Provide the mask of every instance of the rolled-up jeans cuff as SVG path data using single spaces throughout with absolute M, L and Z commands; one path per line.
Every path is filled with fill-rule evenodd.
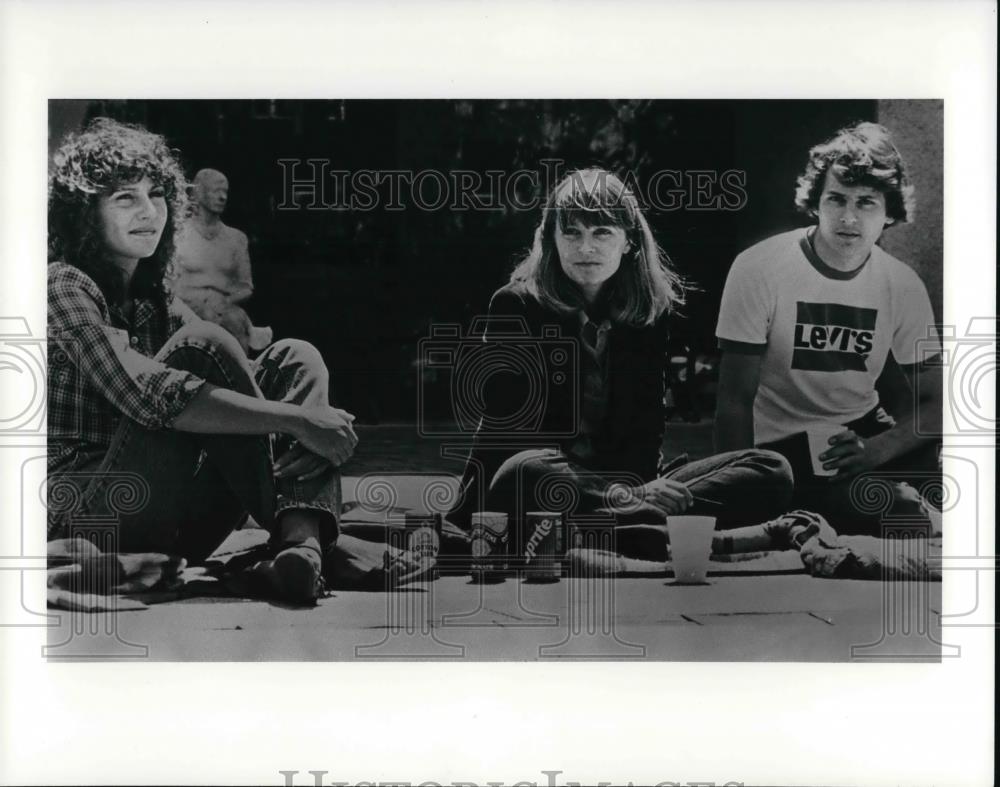
M 278 479 L 275 512 L 275 522 L 279 521 L 281 514 L 288 510 L 311 510 L 326 514 L 321 531 L 321 544 L 324 548 L 335 541 L 339 533 L 339 520 L 341 509 L 341 477 L 339 471 L 332 470 L 314 479 L 303 481 L 292 479 Z M 278 532 L 272 532 L 273 537 L 277 536 Z

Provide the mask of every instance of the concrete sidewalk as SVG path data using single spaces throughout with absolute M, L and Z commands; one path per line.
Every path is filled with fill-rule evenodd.
M 738 565 L 715 563 L 708 586 L 678 586 L 666 577 L 566 578 L 552 584 L 533 584 L 514 574 L 497 584 L 481 585 L 466 576 L 448 574 L 391 592 L 337 591 L 311 608 L 295 608 L 271 602 L 205 597 L 156 604 L 142 610 L 87 614 L 53 611 L 47 656 L 52 659 L 128 659 L 218 661 L 451 659 L 458 660 L 605 660 L 762 661 L 939 660 L 941 583 L 817 579 L 805 574 L 797 554 L 780 552 L 766 575 L 726 575 L 740 570 Z M 403 466 L 366 475 L 352 461 L 352 475 L 342 478 L 344 504 L 363 503 L 446 510 L 457 481 L 432 462 L 433 448 L 425 446 L 427 469 L 421 474 Z M 247 529 L 234 533 L 216 554 L 239 551 L 267 539 L 263 530 Z M 399 434 L 391 438 L 399 451 Z
M 454 659 L 459 660 L 593 660 L 769 661 L 934 660 L 940 659 L 940 583 L 890 583 L 817 579 L 804 575 L 716 577 L 706 586 L 676 586 L 666 578 L 565 579 L 553 584 L 531 584 L 514 577 L 496 585 L 475 585 L 469 577 L 447 576 L 392 592 L 335 592 L 312 608 L 289 608 L 275 603 L 229 599 L 195 599 L 152 606 L 145 610 L 92 615 L 54 612 L 60 622 L 50 630 L 48 657 L 54 659 L 96 658 L 205 661 Z

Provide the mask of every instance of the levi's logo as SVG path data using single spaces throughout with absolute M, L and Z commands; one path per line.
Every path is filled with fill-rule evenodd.
M 877 315 L 877 310 L 836 304 L 798 302 L 791 368 L 810 371 L 867 371 L 866 361 L 872 349 Z

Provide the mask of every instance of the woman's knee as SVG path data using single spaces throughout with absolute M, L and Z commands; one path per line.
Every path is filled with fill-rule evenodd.
M 329 401 L 329 374 L 321 353 L 311 343 L 297 339 L 283 339 L 271 344 L 255 362 L 257 382 L 266 398 L 304 404 L 321 402 L 325 404 Z
M 776 505 L 783 507 L 790 503 L 794 493 L 795 484 L 794 473 L 790 463 L 781 453 L 772 450 L 755 448 L 744 451 L 743 458 L 754 466 L 758 475 L 754 482 L 754 486 L 767 490 L 769 496 Z
M 160 354 L 160 359 L 172 368 L 191 372 L 213 384 L 247 393 L 253 393 L 253 377 L 246 355 L 237 339 L 222 327 L 211 322 L 199 319 L 187 323 L 170 338 Z
M 785 487 L 790 491 L 794 485 L 794 474 L 790 463 L 786 457 L 775 451 L 763 449 L 753 449 L 757 459 L 765 469 L 774 484 Z
M 328 378 L 329 371 L 323 356 L 317 348 L 307 341 L 294 338 L 287 338 L 276 341 L 265 351 L 268 356 L 278 361 L 280 365 L 293 364 L 311 372 Z
M 787 507 L 791 502 L 794 496 L 795 481 L 793 468 L 786 457 L 775 451 L 759 449 L 761 460 L 768 468 L 770 485 L 774 491 L 776 500 L 781 507 Z

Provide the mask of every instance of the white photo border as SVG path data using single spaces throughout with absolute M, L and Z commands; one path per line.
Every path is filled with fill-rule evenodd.
M 45 628 L 0 629 L 0 783 L 284 783 L 280 770 L 298 770 L 295 784 L 312 784 L 308 770 L 327 770 L 322 782 L 548 782 L 544 771 L 560 771 L 558 783 L 701 781 L 785 784 L 988 784 L 992 776 L 993 629 L 946 629 L 948 643 L 961 645 L 962 657 L 936 664 L 378 664 L 343 663 L 49 664 L 41 659 Z M 996 96 L 996 3 L 984 2 L 793 2 L 435 3 L 37 2 L 0 1 L 0 315 L 24 315 L 33 329 L 46 323 L 44 263 L 47 102 L 49 98 L 657 97 L 670 98 L 943 98 L 945 103 L 945 321 L 963 328 L 970 316 L 995 316 Z M 18 477 L 4 462 L 0 500 L 17 501 Z M 31 607 L 45 610 L 41 583 L 27 572 Z M 44 554 L 42 523 L 28 553 Z M 994 608 L 992 576 L 980 601 Z M 980 477 L 992 483 L 993 466 L 981 468 Z M 983 546 L 994 554 L 992 531 Z

